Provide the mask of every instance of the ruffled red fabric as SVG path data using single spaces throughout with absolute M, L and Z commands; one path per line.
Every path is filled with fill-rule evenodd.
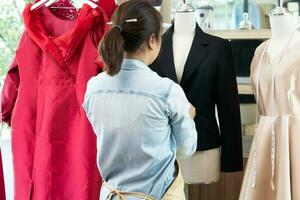
M 91 11 L 92 9 L 90 6 L 86 5 L 82 8 L 78 17 L 75 27 L 71 30 L 56 38 L 50 37 L 46 31 L 43 20 L 38 12 L 32 11 L 30 9 L 32 5 L 30 3 L 25 9 L 23 13 L 23 17 L 25 26 L 28 33 L 30 37 L 39 47 L 45 51 L 55 59 L 61 67 L 64 72 L 71 76 L 73 75 L 68 70 L 67 64 L 70 59 L 78 46 L 87 33 L 91 28 L 93 24 L 97 23 L 98 26 L 103 27 L 107 27 L 106 23 L 108 20 L 106 13 L 100 6 L 95 10 Z M 99 35 L 103 35 L 107 28 L 99 30 Z M 102 14 L 104 18 L 97 22 L 98 16 Z

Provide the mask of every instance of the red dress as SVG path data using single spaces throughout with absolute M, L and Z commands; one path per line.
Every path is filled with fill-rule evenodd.
M 108 16 L 104 11 L 105 3 L 112 5 L 113 0 L 105 0 L 102 6 L 94 9 L 86 5 L 81 9 L 76 21 L 63 20 L 57 17 L 45 7 L 30 12 L 31 5 L 27 6 L 23 13 L 25 31 L 20 42 L 13 62 L 7 75 L 2 93 L 2 119 L 11 125 L 13 159 L 15 182 L 15 200 L 98 200 L 101 186 L 101 180 L 96 163 L 96 137 L 82 107 L 87 81 L 93 76 L 97 75 L 103 68 L 103 64 L 99 58 L 97 48 L 99 41 L 107 29 Z M 107 11 L 109 16 L 113 11 Z

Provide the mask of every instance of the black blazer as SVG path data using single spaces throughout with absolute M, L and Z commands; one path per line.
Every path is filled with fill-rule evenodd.
M 184 91 L 188 99 L 196 107 L 196 113 L 195 122 L 198 134 L 198 142 L 197 151 L 213 149 L 221 146 L 221 171 L 226 172 L 231 172 L 243 170 L 241 125 L 238 93 L 237 89 L 236 76 L 230 46 L 228 41 L 223 39 L 212 36 L 205 33 L 197 26 L 192 46 L 185 65 L 183 75 L 180 84 Z M 172 25 L 163 36 L 162 46 L 159 57 L 151 66 L 153 70 L 163 77 L 167 77 L 178 83 L 174 64 L 173 51 L 173 36 L 174 28 Z M 217 106 L 220 127 L 218 127 L 215 112 L 215 106 Z

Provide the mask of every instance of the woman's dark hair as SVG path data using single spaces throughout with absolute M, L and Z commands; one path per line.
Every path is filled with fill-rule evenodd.
M 150 38 L 153 33 L 158 40 L 160 36 L 162 18 L 160 14 L 156 9 L 152 7 L 149 1 L 143 0 L 130 0 L 120 5 L 120 6 L 116 11 L 113 16 L 112 22 L 113 24 L 111 28 L 105 35 L 102 40 L 100 44 L 99 51 L 106 65 L 106 69 L 108 74 L 112 76 L 117 74 L 120 70 L 124 57 L 124 51 L 129 52 L 134 52 L 138 50 L 144 42 L 146 40 Z

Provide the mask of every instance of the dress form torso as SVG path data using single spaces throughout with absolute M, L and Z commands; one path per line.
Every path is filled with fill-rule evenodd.
M 267 53 L 269 54 L 270 58 L 270 60 L 273 60 L 285 51 L 285 44 L 289 43 L 289 40 L 295 40 L 295 42 L 291 41 L 292 44 L 300 40 L 300 34 L 297 30 L 297 28 L 296 23 L 293 23 L 294 20 L 291 14 L 285 14 L 287 15 L 275 16 L 270 16 L 270 21 L 272 36 L 269 45 L 267 49 Z
M 270 16 L 270 21 L 272 32 L 272 37 L 270 41 L 265 42 L 258 48 L 252 61 L 251 72 L 252 85 L 256 95 L 260 119 L 257 125 L 255 137 L 248 160 L 240 196 L 240 200 L 253 199 L 300 199 L 300 192 L 296 188 L 300 187 L 300 177 L 297 170 L 300 166 L 300 160 L 298 154 L 300 150 L 299 145 L 300 137 L 298 133 L 300 125 L 300 94 L 297 88 L 300 81 L 299 70 L 300 54 L 296 47 L 300 44 L 300 34 L 296 29 L 296 25 L 291 23 L 292 17 L 288 14 L 277 16 Z
M 209 150 L 205 151 L 199 151 L 195 153 L 192 157 L 186 160 L 180 160 L 179 162 L 185 182 L 191 184 L 198 184 L 202 183 L 207 184 L 219 181 L 220 173 L 220 153 L 219 148 Z M 173 50 L 174 64 L 177 78 L 180 83 L 183 74 L 185 65 L 192 45 L 195 34 L 196 23 L 195 16 L 195 12 L 175 12 L 175 18 L 173 40 Z
M 279 69 L 281 65 L 280 62 L 289 51 L 289 49 L 294 47 L 295 44 L 299 44 L 300 40 L 300 33 L 297 29 L 296 23 L 293 23 L 294 20 L 291 14 L 288 13 L 284 15 L 274 16 L 270 16 L 270 22 L 272 35 L 271 40 L 267 42 L 266 47 L 266 54 L 268 58 L 268 65 L 265 67 L 258 67 L 258 69 L 252 69 L 260 74 L 257 76 L 263 76 L 266 72 L 278 74 L 278 73 L 282 74 L 283 72 Z M 277 112 L 277 109 L 279 113 L 288 112 L 286 109 L 279 109 L 279 108 L 275 109 L 273 104 L 269 104 L 268 109 L 273 112 Z M 265 95 L 265 99 L 270 99 L 274 96 L 270 95 Z M 262 97 L 266 94 L 262 90 Z M 278 63 L 275 66 L 274 63 Z M 258 81 L 263 81 L 262 79 Z
M 180 83 L 183 73 L 185 64 L 189 54 L 195 34 L 195 26 L 196 28 L 195 16 L 194 12 L 183 12 L 181 13 L 175 13 L 174 31 L 173 38 L 173 46 L 174 64 L 177 77 L 179 83 Z

